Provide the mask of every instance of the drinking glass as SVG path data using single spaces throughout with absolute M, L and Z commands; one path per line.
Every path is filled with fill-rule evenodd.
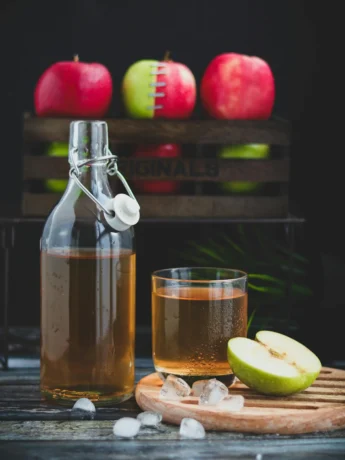
M 234 376 L 227 359 L 227 343 L 231 337 L 247 337 L 247 307 L 248 301 L 247 274 L 241 270 L 207 267 L 187 267 L 183 268 L 172 268 L 159 270 L 152 273 L 152 336 L 153 358 L 155 370 L 166 376 L 171 373 L 189 382 L 205 378 L 215 378 L 229 385 L 232 383 Z

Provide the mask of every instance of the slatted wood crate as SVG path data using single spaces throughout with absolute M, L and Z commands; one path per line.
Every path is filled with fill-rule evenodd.
M 141 217 L 146 218 L 170 219 L 189 218 L 210 218 L 215 219 L 238 218 L 261 218 L 286 217 L 289 212 L 288 196 L 290 127 L 288 122 L 278 119 L 263 121 L 189 120 L 185 121 L 153 120 L 105 119 L 108 125 L 110 144 L 113 153 L 119 155 L 119 167 L 131 185 L 131 180 L 176 180 L 183 184 L 182 192 L 172 195 L 154 195 L 148 194 L 136 195 L 141 207 Z M 38 155 L 33 153 L 37 146 L 53 142 L 68 142 L 69 128 L 72 119 L 64 118 L 40 118 L 32 116 L 24 116 L 24 164 L 23 171 L 24 189 L 22 205 L 22 215 L 28 217 L 46 216 L 59 199 L 60 195 L 35 188 L 32 184 L 49 179 L 63 179 L 68 177 L 68 162 L 66 158 Z M 270 144 L 276 153 L 268 159 L 253 160 L 235 159 L 218 159 L 214 152 L 216 146 L 230 144 L 247 144 L 250 143 Z M 121 154 L 121 149 L 125 150 L 127 145 L 173 143 L 182 144 L 184 153 L 181 158 L 134 158 L 127 154 Z M 253 181 L 274 184 L 272 193 L 260 195 L 228 195 L 219 191 L 216 184 L 229 181 Z

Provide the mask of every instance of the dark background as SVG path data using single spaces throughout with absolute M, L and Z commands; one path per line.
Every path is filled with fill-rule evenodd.
M 77 52 L 81 60 L 101 62 L 108 67 L 113 77 L 114 95 L 110 115 L 118 116 L 122 110 L 119 91 L 122 76 L 130 64 L 142 58 L 161 59 L 167 49 L 171 51 L 173 59 L 184 63 L 192 69 L 198 83 L 209 61 L 218 54 L 231 51 L 260 56 L 270 64 L 276 80 L 276 99 L 274 114 L 290 120 L 293 130 L 291 185 L 290 191 L 293 208 L 306 218 L 300 250 L 304 251 L 312 259 L 311 276 L 314 282 L 315 296 L 312 305 L 307 305 L 300 325 L 304 342 L 326 359 L 344 359 L 342 312 L 344 308 L 343 284 L 345 279 L 343 206 L 344 182 L 342 164 L 343 148 L 343 98 L 341 2 L 331 1 L 317 5 L 313 1 L 291 0 L 236 0 L 96 1 L 2 1 L 0 12 L 0 44 L 2 64 L 0 73 L 1 139 L 0 196 L 12 213 L 18 212 L 21 194 L 22 112 L 33 111 L 33 90 L 38 78 L 47 67 L 57 61 L 70 59 Z M 40 227 L 26 225 L 20 228 L 11 269 L 11 325 L 39 325 L 39 249 Z M 149 295 L 150 271 L 178 263 L 164 248 L 180 248 L 187 239 L 198 238 L 200 228 L 196 225 L 171 227 L 139 224 L 137 228 L 138 242 L 138 293 L 137 308 L 139 325 L 149 325 Z M 207 231 L 217 231 L 214 224 Z

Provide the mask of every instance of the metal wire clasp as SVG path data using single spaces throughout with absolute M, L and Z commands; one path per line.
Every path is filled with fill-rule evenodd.
M 118 157 L 112 154 L 108 148 L 108 154 L 100 157 L 78 161 L 77 163 L 75 160 L 75 155 L 72 155 L 77 152 L 77 150 L 73 151 L 71 156 L 72 165 L 69 171 L 69 177 L 73 179 L 84 193 L 106 214 L 110 216 L 114 216 L 112 212 L 99 202 L 99 200 L 83 185 L 79 179 L 81 173 L 80 169 L 84 166 L 89 166 L 93 164 L 102 162 L 107 161 L 107 174 L 111 176 L 118 176 L 125 188 L 130 197 L 137 201 L 125 178 L 118 169 L 117 161 Z

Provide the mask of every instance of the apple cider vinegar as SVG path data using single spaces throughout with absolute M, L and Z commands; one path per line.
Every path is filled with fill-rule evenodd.
M 42 284 L 41 289 L 42 306 L 41 325 L 41 391 L 47 398 L 70 401 L 85 397 L 96 402 L 125 400 L 132 395 L 134 386 L 135 282 L 135 254 L 123 252 L 117 255 L 103 253 L 99 256 L 95 250 L 80 250 L 67 253 L 63 251 L 42 252 L 41 257 Z
M 209 378 L 215 377 L 226 382 L 232 374 L 227 357 L 227 343 L 230 338 L 239 336 L 246 337 L 247 331 L 247 293 L 235 288 L 227 296 L 222 288 L 208 286 L 202 287 L 175 287 L 160 287 L 152 292 L 152 303 L 153 353 L 155 369 L 164 374 L 173 374 L 183 378 L 195 376 Z

